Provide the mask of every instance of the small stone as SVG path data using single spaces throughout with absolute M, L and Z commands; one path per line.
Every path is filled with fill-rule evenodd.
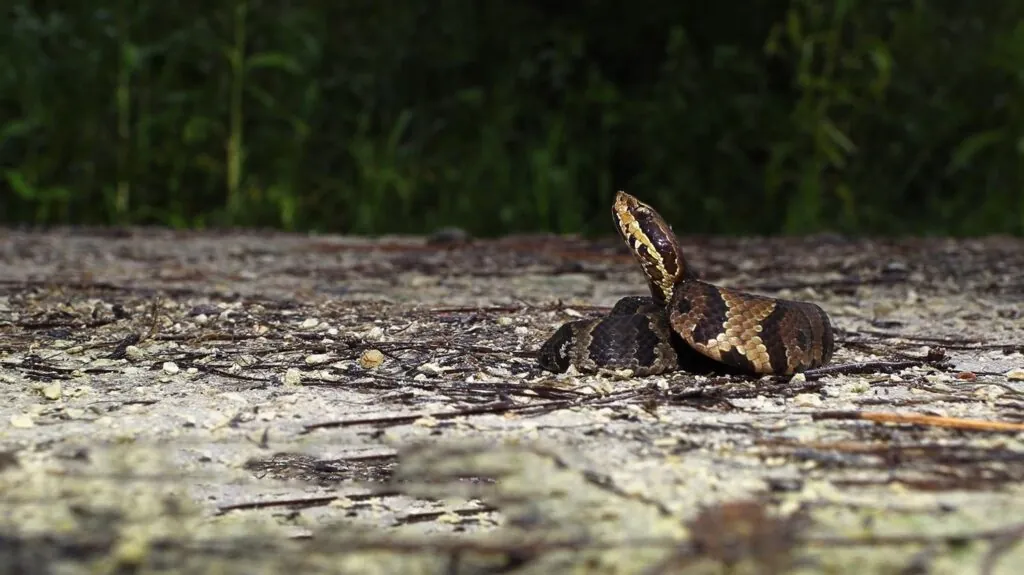
M 304 360 L 307 365 L 318 365 L 323 364 L 328 362 L 330 358 L 329 354 L 312 354 L 308 356 Z
M 10 425 L 13 427 L 22 429 L 34 427 L 34 420 L 29 414 L 15 414 L 10 417 Z
M 913 289 L 908 289 L 905 299 L 905 303 L 908 305 L 912 305 L 917 303 L 921 300 L 920 296 L 917 291 Z
M 439 278 L 435 276 L 420 274 L 412 274 L 404 278 L 408 286 L 414 288 L 420 288 L 431 287 L 437 285 L 439 281 Z
M 894 260 L 887 263 L 883 268 L 883 273 L 888 274 L 894 273 L 899 274 L 904 273 L 908 271 L 908 266 L 903 262 Z
M 504 316 L 500 316 L 497 320 L 498 325 L 505 327 L 511 325 L 512 325 L 513 321 L 512 317 Z
M 418 371 L 427 374 L 439 375 L 443 373 L 444 368 L 438 364 L 434 363 L 426 363 L 418 366 Z
M 797 394 L 793 399 L 793 404 L 803 407 L 816 407 L 822 405 L 822 398 L 817 394 L 811 393 Z
M 382 365 L 384 358 L 383 353 L 377 349 L 368 349 L 363 352 L 358 360 L 358 364 L 365 369 L 374 369 Z
M 1008 371 L 1005 375 L 1009 380 L 1020 381 L 1024 381 L 1024 369 L 1020 368 L 1015 368 Z
M 218 315 L 221 313 L 221 309 L 217 306 L 212 304 L 200 304 L 189 310 L 188 315 L 196 317 L 203 316 Z
M 235 392 L 226 392 L 218 395 L 226 400 L 235 402 L 243 405 L 248 403 L 247 399 L 241 393 Z
M 1007 391 L 1004 387 L 995 385 L 986 385 L 980 387 L 974 391 L 974 395 L 985 400 L 994 400 L 1007 393 Z
M 319 320 L 315 318 L 308 318 L 301 323 L 300 329 L 313 329 L 319 325 Z
M 803 373 L 797 373 L 792 376 L 790 380 L 791 383 L 799 383 L 806 382 L 806 375 Z
M 163 371 L 168 374 L 171 375 L 177 374 L 180 370 L 176 363 L 168 361 L 163 363 L 162 368 Z
M 375 341 L 382 339 L 384 332 L 383 328 L 379 326 L 375 326 L 368 330 L 365 336 L 365 339 Z
M 50 384 L 43 387 L 41 391 L 42 395 L 46 398 L 50 400 L 57 400 L 61 398 L 62 394 L 62 387 L 60 382 L 54 382 Z
M 530 331 L 527 327 L 523 326 L 518 326 L 513 329 L 516 336 L 524 336 L 529 335 Z
M 443 513 L 436 517 L 435 521 L 436 521 L 440 524 L 459 525 L 465 522 L 465 517 L 454 512 L 449 511 Z
M 956 378 L 965 381 L 973 381 L 977 379 L 977 375 L 973 372 L 968 371 L 964 371 L 956 374 Z
M 440 423 L 439 420 L 430 415 L 426 415 L 415 420 L 414 419 L 413 425 L 421 426 L 430 428 L 435 427 Z
M 333 507 L 345 509 L 351 508 L 357 504 L 351 499 L 345 496 L 337 496 L 334 500 L 328 503 L 328 507 Z
M 285 386 L 297 386 L 301 385 L 302 373 L 299 369 L 295 368 L 290 368 L 286 370 L 283 380 Z

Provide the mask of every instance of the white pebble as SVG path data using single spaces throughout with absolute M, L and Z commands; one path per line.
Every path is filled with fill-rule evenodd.
M 1009 380 L 1020 381 L 1024 380 L 1024 369 L 1020 368 L 1015 368 L 1008 371 L 1005 375 Z
M 290 368 L 286 370 L 283 381 L 285 386 L 297 386 L 301 385 L 302 373 L 299 369 L 295 368 Z
M 418 371 L 427 374 L 431 374 L 438 375 L 444 373 L 444 368 L 436 363 L 426 363 L 418 366 Z
M 180 370 L 176 363 L 168 361 L 163 363 L 162 368 L 163 371 L 168 374 L 171 375 L 177 374 Z
M 330 357 L 329 354 L 311 354 L 305 358 L 305 363 L 308 365 L 317 365 L 322 364 L 328 362 Z
M 50 384 L 43 387 L 41 391 L 43 396 L 48 399 L 53 400 L 57 400 L 61 398 L 62 394 L 62 387 L 60 382 L 54 382 Z
M 10 417 L 10 426 L 17 428 L 29 428 L 34 427 L 34 422 L 32 417 L 27 414 L 15 414 Z
M 373 369 L 379 367 L 384 361 L 384 355 L 380 350 L 374 349 L 368 349 L 362 353 L 358 361 L 360 366 L 365 369 Z
M 793 404 L 803 407 L 816 407 L 822 405 L 822 398 L 817 394 L 811 393 L 797 394 L 793 399 Z
M 1008 392 L 1004 387 L 993 385 L 985 385 L 978 388 L 974 391 L 974 395 L 985 400 L 994 400 Z

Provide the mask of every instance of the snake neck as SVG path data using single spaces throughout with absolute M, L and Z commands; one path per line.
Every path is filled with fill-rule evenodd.
M 623 191 L 618 191 L 613 206 L 613 217 L 618 231 L 642 269 L 649 285 L 652 296 L 657 303 L 665 306 L 671 299 L 675 286 L 682 282 L 697 278 L 696 272 L 688 266 L 677 238 L 669 225 L 653 208 Z

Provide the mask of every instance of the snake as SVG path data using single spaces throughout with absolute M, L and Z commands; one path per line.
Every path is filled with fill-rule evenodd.
M 632 371 L 633 376 L 649 376 L 684 370 L 696 373 L 719 372 L 758 375 L 790 375 L 827 365 L 835 351 L 832 322 L 824 309 L 815 303 L 776 298 L 721 286 L 702 280 L 699 273 L 686 262 L 681 244 L 671 227 L 655 209 L 623 191 L 617 192 L 611 211 L 616 228 L 643 272 L 651 296 L 627 296 L 618 300 L 606 316 L 574 320 L 563 324 L 539 347 L 537 361 L 544 370 L 561 373 L 574 366 L 579 373 L 595 373 L 603 369 Z

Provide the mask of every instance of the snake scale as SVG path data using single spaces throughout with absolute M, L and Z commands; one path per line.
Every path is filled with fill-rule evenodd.
M 685 260 L 679 241 L 668 224 L 653 208 L 621 190 L 614 200 L 612 212 L 616 227 L 645 274 L 652 296 L 630 296 L 620 299 L 607 316 L 564 323 L 541 347 L 537 356 L 540 366 L 550 371 L 563 372 L 574 366 L 582 373 L 593 373 L 602 368 L 631 369 L 636 377 L 681 370 L 697 372 L 715 371 L 764 375 L 792 374 L 828 364 L 835 346 L 830 318 L 822 308 L 812 303 L 774 298 L 725 288 L 701 280 Z

